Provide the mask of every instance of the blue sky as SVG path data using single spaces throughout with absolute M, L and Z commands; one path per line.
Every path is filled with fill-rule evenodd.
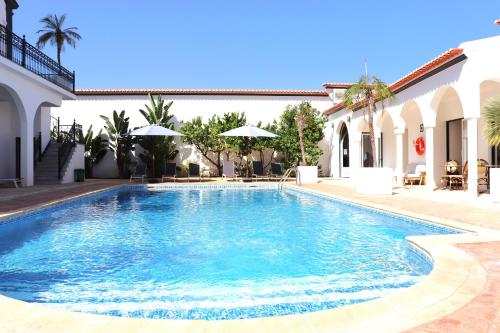
M 364 59 L 368 61 L 369 72 L 390 83 L 450 48 L 458 46 L 461 42 L 500 34 L 500 27 L 493 24 L 494 19 L 500 18 L 500 1 L 432 0 L 406 1 L 319 1 L 315 0 L 303 1 L 248 1 L 142 0 L 88 0 L 82 1 L 54 0 L 36 1 L 18 0 L 20 7 L 14 16 L 14 29 L 17 34 L 25 34 L 29 42 L 36 42 L 36 32 L 40 27 L 39 19 L 48 14 L 68 14 L 67 24 L 78 27 L 83 38 L 74 49 L 68 47 L 62 56 L 63 65 L 77 72 L 77 88 L 201 88 L 322 89 L 321 84 L 325 82 L 352 82 L 364 72 Z M 55 59 L 55 50 L 49 46 L 43 50 Z

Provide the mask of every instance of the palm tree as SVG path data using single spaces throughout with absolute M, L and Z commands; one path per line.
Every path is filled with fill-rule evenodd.
M 153 170 L 153 177 L 161 176 L 160 172 L 164 166 L 166 161 L 175 159 L 179 151 L 177 149 L 172 137 L 163 137 L 145 136 L 137 139 L 138 143 L 145 149 L 145 153 L 138 156 Z M 156 101 L 150 93 L 149 95 L 149 105 L 145 105 L 145 110 L 140 108 L 140 112 L 150 125 L 159 125 L 174 130 L 174 124 L 172 120 L 174 116 L 168 112 L 174 101 L 165 102 L 159 94 Z
M 66 13 L 59 17 L 56 15 L 47 15 L 39 21 L 44 24 L 43 29 L 38 30 L 37 33 L 40 34 L 41 33 L 36 44 L 37 48 L 43 48 L 47 42 L 57 47 L 57 58 L 59 66 L 61 65 L 61 53 L 64 49 L 65 43 L 75 48 L 76 44 L 76 40 L 80 40 L 81 36 L 75 31 L 79 29 L 76 27 L 70 27 L 63 30 L 63 25 L 66 18 Z
M 128 178 L 128 168 L 131 161 L 130 153 L 133 149 L 134 151 L 132 138 L 128 135 L 129 131 L 129 117 L 125 117 L 125 112 L 124 110 L 119 113 L 115 110 L 113 112 L 112 119 L 103 115 L 99 115 L 105 122 L 104 128 L 108 134 L 108 146 L 116 155 L 116 160 L 120 178 Z
M 304 143 L 304 129 L 305 127 L 307 114 L 306 113 L 307 110 L 304 109 L 301 104 L 298 111 L 296 115 L 296 120 L 298 132 L 300 150 L 301 152 L 301 156 L 302 160 L 301 165 L 307 165 L 306 160 L 305 148 Z
M 375 140 L 373 120 L 373 115 L 376 111 L 376 103 L 380 101 L 382 109 L 384 109 L 386 101 L 394 99 L 394 94 L 384 82 L 375 76 L 371 77 L 363 74 L 357 82 L 347 89 L 344 95 L 344 106 L 352 110 L 356 110 L 362 108 L 365 115 L 368 114 L 368 121 L 369 131 L 372 153 L 373 166 L 377 168 L 377 161 L 374 154 L 376 150 L 375 145 Z
M 495 147 L 500 146 L 500 96 L 490 101 L 484 108 L 485 119 L 486 127 L 485 132 L 486 138 L 489 144 Z
M 91 178 L 93 166 L 97 164 L 106 154 L 108 146 L 107 141 L 102 139 L 102 128 L 94 138 L 94 133 L 91 124 L 84 136 L 83 131 L 79 131 L 79 135 L 78 142 L 85 146 L 85 172 L 87 178 Z

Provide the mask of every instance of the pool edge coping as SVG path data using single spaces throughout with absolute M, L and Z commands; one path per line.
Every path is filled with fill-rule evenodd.
M 442 223 L 443 219 L 430 219 L 418 214 L 411 214 L 379 205 L 371 205 L 365 202 L 310 189 L 305 189 L 295 185 L 285 184 L 298 190 L 329 197 L 341 201 L 426 221 L 431 223 L 459 229 L 473 231 L 473 233 L 407 237 L 408 241 L 433 258 L 434 267 L 430 274 L 413 286 L 374 300 L 327 310 L 302 314 L 250 319 L 213 321 L 201 320 L 182 320 L 126 318 L 56 310 L 40 304 L 28 303 L 0 295 L 0 328 L 18 332 L 30 331 L 45 332 L 70 331 L 101 332 L 135 332 L 143 330 L 172 330 L 178 332 L 211 332 L 251 330 L 296 331 L 341 331 L 364 330 L 389 332 L 408 329 L 451 313 L 466 304 L 478 294 L 486 283 L 486 271 L 472 256 L 453 245 L 463 243 L 476 243 L 500 240 L 500 234 L 489 229 L 453 221 Z M 116 188 L 141 185 L 119 184 L 43 204 L 30 208 L 29 212 L 70 202 Z M 23 211 L 3 216 L 0 220 L 21 216 L 28 212 Z M 450 272 L 454 273 L 450 279 Z

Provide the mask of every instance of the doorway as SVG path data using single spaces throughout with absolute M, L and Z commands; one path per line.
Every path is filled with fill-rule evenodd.
M 340 168 L 339 177 L 349 177 L 350 158 L 349 153 L 349 136 L 347 128 L 344 123 L 341 128 L 339 140 L 339 164 Z
M 371 144 L 370 135 L 367 131 L 362 133 L 361 148 L 361 155 L 362 167 L 373 167 L 373 154 Z
M 463 118 L 459 118 L 461 119 L 457 119 L 446 121 L 446 161 L 456 160 L 461 167 L 467 159 L 467 141 L 466 136 L 463 135 L 465 129 L 464 126 Z

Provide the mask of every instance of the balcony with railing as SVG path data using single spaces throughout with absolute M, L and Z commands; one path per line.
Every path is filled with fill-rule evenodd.
M 8 59 L 45 79 L 70 92 L 74 92 L 75 86 L 75 73 L 68 70 L 49 57 L 34 46 L 26 42 L 25 36 L 21 37 L 10 31 L 4 26 L 0 24 L 0 56 Z

